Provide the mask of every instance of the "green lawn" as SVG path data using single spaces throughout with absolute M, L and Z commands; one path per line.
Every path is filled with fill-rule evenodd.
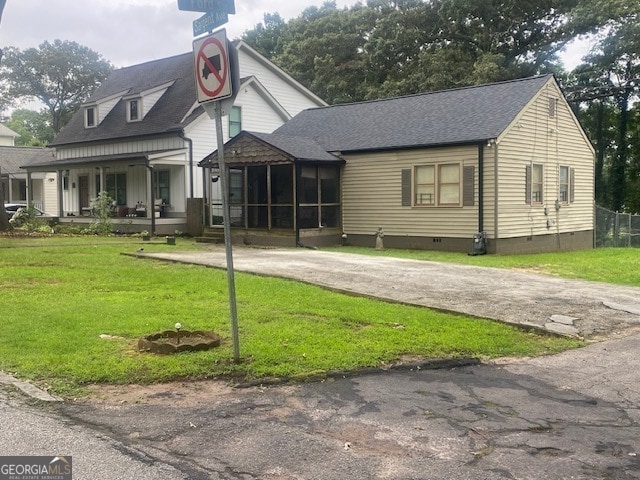
M 429 261 L 446 262 L 497 268 L 519 269 L 537 273 L 624 285 L 635 286 L 640 286 L 640 249 L 628 248 L 608 248 L 570 252 L 503 256 L 497 255 L 489 255 L 471 256 L 461 253 L 455 253 L 419 250 L 388 249 L 380 251 L 373 249 L 350 247 L 336 247 L 327 250 L 332 250 L 349 253 L 386 256 Z
M 495 322 L 343 295 L 292 281 L 236 273 L 242 363 L 233 364 L 226 279 L 226 272 L 201 266 L 174 264 L 122 255 L 144 245 L 146 252 L 204 248 L 181 238 L 176 247 L 141 241 L 137 238 L 60 237 L 42 238 L 20 238 L 0 237 L 0 288 L 3 332 L 0 336 L 0 369 L 49 387 L 59 394 L 75 394 L 83 384 L 97 382 L 124 383 L 146 383 L 188 378 L 262 379 L 268 377 L 301 377 L 333 371 L 384 365 L 406 355 L 433 358 L 524 356 L 547 354 L 582 345 L 577 341 L 529 332 Z M 223 346 L 212 351 L 163 356 L 136 351 L 139 336 L 171 328 L 179 321 L 184 329 L 213 329 L 224 338 Z

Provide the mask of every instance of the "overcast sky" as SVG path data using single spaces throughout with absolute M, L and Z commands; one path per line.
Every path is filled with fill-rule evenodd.
M 0 47 L 13 46 L 21 49 L 36 47 L 45 41 L 52 41 L 56 39 L 75 41 L 99 53 L 117 67 L 121 67 L 191 51 L 193 38 L 192 22 L 203 14 L 178 10 L 177 0 L 8 0 L 0 27 Z M 307 7 L 322 4 L 322 0 L 235 0 L 236 13 L 225 26 L 229 39 L 237 38 L 263 20 L 264 13 L 278 12 L 285 20 L 296 17 Z M 565 62 L 570 69 L 579 58 L 580 51 L 567 56 Z M 355 4 L 356 0 L 336 0 L 339 8 Z
M 192 22 L 203 13 L 180 11 L 177 6 L 177 0 L 8 0 L 0 27 L 0 47 L 13 46 L 21 49 L 36 47 L 46 40 L 51 41 L 57 39 L 75 41 L 99 53 L 117 67 L 126 66 L 191 51 L 193 38 Z M 263 20 L 264 13 L 278 12 L 285 19 L 296 17 L 308 6 L 321 5 L 323 0 L 235 0 L 236 14 L 229 16 L 229 22 L 225 26 L 229 39 L 237 38 Z M 355 4 L 356 0 L 337 0 L 338 8 Z

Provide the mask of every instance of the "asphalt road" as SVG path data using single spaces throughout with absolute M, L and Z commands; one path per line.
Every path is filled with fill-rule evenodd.
M 524 360 L 506 360 L 493 364 L 442 370 L 399 371 L 292 386 L 234 389 L 215 382 L 184 383 L 153 387 L 111 389 L 108 400 L 81 404 L 60 405 L 60 413 L 75 422 L 108 432 L 110 436 L 180 470 L 191 479 L 257 479 L 302 480 L 441 479 L 524 480 L 593 479 L 624 480 L 640 478 L 640 358 L 636 353 L 640 345 L 640 335 L 595 344 L 556 356 Z
M 113 439 L 95 429 L 90 429 L 73 423 L 42 405 L 28 405 L 23 398 L 18 398 L 0 389 L 0 456 L 71 456 L 73 479 L 130 480 L 187 480 L 189 476 L 168 464 L 157 460 L 141 450 Z

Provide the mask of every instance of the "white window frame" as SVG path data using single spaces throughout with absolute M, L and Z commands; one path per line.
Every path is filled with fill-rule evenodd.
M 531 205 L 539 205 L 543 204 L 544 200 L 544 165 L 542 164 L 533 163 L 531 170 Z M 535 173 L 538 168 L 540 172 L 540 182 L 534 184 L 534 180 L 536 177 Z M 539 185 L 540 189 L 539 190 L 540 196 L 536 200 L 535 194 L 536 190 L 534 185 Z
M 430 164 L 414 165 L 413 169 L 412 196 L 412 203 L 414 207 L 463 207 L 463 189 L 462 166 L 462 162 L 448 162 L 446 163 L 434 163 Z M 442 181 L 442 175 L 443 167 L 457 166 L 458 171 L 458 179 L 457 184 L 458 188 L 457 203 L 447 203 L 442 201 L 442 187 L 449 185 L 454 185 L 454 183 L 446 183 Z M 433 184 L 419 184 L 417 183 L 418 173 L 418 169 L 428 167 L 433 169 Z M 430 202 L 418 202 L 418 186 L 428 186 L 433 185 L 433 195 Z
M 85 128 L 95 128 L 98 124 L 98 109 L 97 105 L 91 105 L 93 106 L 89 106 L 85 107 L 84 116 L 84 120 Z M 93 123 L 89 124 L 89 111 L 93 111 Z
M 127 109 L 126 107 L 127 122 L 130 123 L 138 122 L 142 121 L 143 116 L 142 105 L 142 97 L 137 97 L 133 98 L 127 100 L 126 105 Z M 137 118 L 132 118 L 131 113 L 132 102 L 136 102 L 137 108 Z
M 242 130 L 242 107 L 238 106 L 233 106 L 229 112 L 228 119 L 228 128 L 229 138 L 232 138 L 239 134 Z M 237 132 L 232 135 L 232 125 L 236 125 L 239 127 Z M 239 120 L 232 120 L 232 114 L 237 112 Z

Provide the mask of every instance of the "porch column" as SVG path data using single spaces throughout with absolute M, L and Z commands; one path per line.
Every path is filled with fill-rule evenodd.
M 33 194 L 32 181 L 31 172 L 27 171 L 26 192 L 26 198 L 27 206 L 30 207 L 33 203 Z
M 64 187 L 64 170 L 57 170 L 58 180 L 57 192 L 58 200 L 58 213 L 59 217 L 64 217 L 64 199 L 63 195 Z
M 102 192 L 106 191 L 106 190 L 105 169 L 101 166 L 97 168 L 99 168 L 100 187 L 100 191 L 96 193 L 100 194 Z

